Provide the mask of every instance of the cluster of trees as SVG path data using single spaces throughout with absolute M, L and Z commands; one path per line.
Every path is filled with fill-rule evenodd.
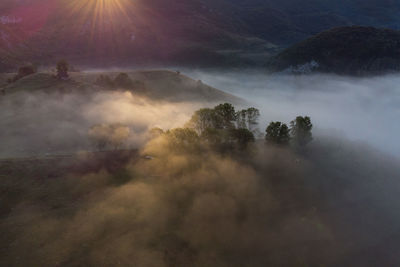
M 194 130 L 203 140 L 212 145 L 221 149 L 231 149 L 235 147 L 246 148 L 249 143 L 254 142 L 258 127 L 257 128 L 260 112 L 256 108 L 252 108 L 236 111 L 234 106 L 228 103 L 224 103 L 212 108 L 204 108 L 196 111 L 186 126 L 189 128 Z
M 204 108 L 199 110 L 195 112 L 191 119 L 186 125 L 187 127 L 195 129 L 198 134 L 201 135 L 205 133 L 211 129 L 220 130 L 231 130 L 244 129 L 248 131 L 253 134 L 256 133 L 260 114 L 259 110 L 255 108 L 251 108 L 242 110 L 236 112 L 233 105 L 228 103 L 224 103 L 217 106 L 213 108 Z
M 259 123 L 260 113 L 258 109 L 254 108 L 250 108 L 236 111 L 234 106 L 228 103 L 224 103 L 211 108 L 204 108 L 197 110 L 183 128 L 178 128 L 165 131 L 159 128 L 155 128 L 150 131 L 151 138 L 162 136 L 167 138 L 169 143 L 173 149 L 177 149 L 182 148 L 186 150 L 194 148 L 198 151 L 204 143 L 216 151 L 223 152 L 227 152 L 235 150 L 245 150 L 249 144 L 254 143 L 259 133 Z M 298 116 L 295 120 L 291 121 L 289 127 L 284 123 L 278 121 L 270 123 L 266 129 L 265 139 L 267 144 L 281 145 L 283 146 L 291 144 L 297 148 L 303 147 L 313 140 L 312 131 L 313 126 L 310 117 Z M 120 124 L 100 124 L 90 127 L 88 134 L 89 138 L 96 148 L 100 150 L 109 149 L 120 149 L 126 143 L 130 136 L 130 127 Z
M 113 79 L 109 77 L 111 76 L 105 75 L 100 75 L 95 82 L 96 85 L 107 88 L 111 88 L 116 89 L 120 88 L 127 89 L 143 89 L 145 86 L 143 82 L 135 80 L 134 82 L 131 78 L 130 78 L 128 74 L 124 73 L 120 73 Z
M 313 125 L 311 121 L 310 117 L 306 116 L 305 117 L 299 116 L 296 119 L 290 122 L 290 129 L 285 123 L 279 122 L 271 122 L 266 129 L 266 133 L 265 138 L 268 143 L 272 144 L 283 145 L 287 145 L 291 143 L 297 147 L 303 147 L 313 140 L 312 131 Z
M 221 152 L 230 151 L 237 149 L 241 150 L 246 149 L 249 143 L 255 142 L 256 138 L 257 128 L 260 113 L 256 108 L 251 108 L 239 111 L 236 111 L 233 105 L 227 103 L 211 108 L 204 108 L 196 111 L 184 128 L 179 128 L 166 131 L 156 128 L 151 131 L 152 137 L 162 135 L 168 138 L 170 144 L 175 148 L 186 147 L 196 147 L 201 144 L 206 144 L 215 149 Z
M 201 143 L 205 143 L 213 148 L 223 152 L 235 149 L 243 150 L 247 148 L 249 144 L 255 142 L 259 132 L 259 123 L 260 113 L 258 109 L 252 108 L 236 111 L 234 106 L 228 103 L 224 103 L 212 108 L 204 108 L 196 111 L 184 128 L 180 128 L 169 130 L 165 132 L 161 129 L 157 128 L 151 131 L 152 137 L 162 135 L 166 136 L 173 147 L 186 147 Z M 312 131 L 313 126 L 309 117 L 303 117 L 299 116 L 290 123 L 290 128 L 285 124 L 281 122 L 271 122 L 267 128 L 265 137 L 267 144 L 286 145 L 292 144 L 296 147 L 302 147 L 308 144 L 312 139 Z

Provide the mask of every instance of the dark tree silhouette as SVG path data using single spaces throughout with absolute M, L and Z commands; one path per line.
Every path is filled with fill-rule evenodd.
M 289 143 L 290 139 L 290 133 L 289 129 L 287 125 L 280 122 L 271 122 L 267 128 L 266 130 L 266 134 L 265 138 L 268 143 L 285 145 Z
M 248 129 L 252 132 L 256 131 L 257 130 L 258 122 L 260 115 L 260 111 L 257 109 L 252 107 L 252 108 L 247 109 L 247 119 Z
M 237 112 L 236 115 L 236 122 L 237 128 L 244 128 L 249 130 L 254 133 L 258 131 L 258 122 L 260 115 L 260 111 L 253 107 L 251 108 L 245 109 Z
M 226 104 L 221 104 L 215 107 L 214 109 L 206 108 L 201 109 L 195 112 L 190 121 L 188 122 L 187 127 L 194 128 L 200 135 L 209 128 L 218 129 L 220 130 L 225 129 L 230 129 L 235 128 L 236 115 L 235 108 L 230 103 L 224 103 Z
M 312 133 L 313 123 L 312 125 L 311 120 L 309 116 L 301 117 L 303 116 L 299 116 L 289 124 L 291 125 L 290 131 L 294 144 L 301 147 L 306 145 L 313 140 Z
M 255 142 L 255 136 L 248 126 L 250 124 L 252 129 L 258 124 L 259 110 L 252 108 L 236 113 L 234 106 L 228 103 L 224 103 L 217 106 L 212 109 L 206 107 L 195 112 L 191 119 L 186 125 L 186 127 L 193 129 L 198 133 L 201 139 L 213 147 L 220 151 L 226 151 L 231 150 L 237 147 L 241 149 L 245 148 L 251 142 Z
M 16 75 L 12 78 L 10 78 L 8 82 L 11 83 L 16 81 L 22 78 L 33 74 L 36 73 L 36 67 L 32 65 L 26 65 L 19 68 L 18 71 L 17 75 Z
M 217 128 L 220 123 L 216 115 L 214 110 L 209 108 L 203 108 L 195 112 L 190 121 L 188 122 L 187 127 L 195 129 L 200 135 L 209 128 Z
M 57 78 L 61 80 L 65 80 L 69 78 L 68 69 L 69 71 L 69 66 L 68 62 L 64 60 L 60 60 L 57 64 L 56 68 L 57 70 Z
M 214 108 L 215 113 L 217 117 L 220 121 L 220 126 L 219 124 L 217 128 L 227 129 L 231 129 L 235 127 L 234 123 L 236 120 L 236 114 L 235 109 L 233 105 L 229 103 L 225 103 L 219 105 Z

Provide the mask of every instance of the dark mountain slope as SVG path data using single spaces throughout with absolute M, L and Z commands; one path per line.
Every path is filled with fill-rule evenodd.
M 139 0 L 135 1 L 119 0 L 119 7 L 112 1 L 103 2 L 115 6 L 101 9 L 95 7 L 99 1 L 83 0 L 59 0 L 13 1 L 9 0 L 0 2 L 0 53 L 1 57 L 0 70 L 7 70 L 21 62 L 29 61 L 45 65 L 54 64 L 55 58 L 64 57 L 76 64 L 96 66 L 168 65 L 172 64 L 222 66 L 253 64 L 252 59 L 261 57 L 246 58 L 249 52 L 267 57 L 275 53 L 279 47 L 285 47 L 324 30 L 337 26 L 362 25 L 393 28 L 400 28 L 400 2 L 389 0 L 339 0 L 335 1 L 317 0 L 302 1 L 298 0 L 249 0 L 245 1 L 231 0 Z M 16 61 L 9 59 L 10 54 L 19 56 Z
M 285 50 L 274 58 L 270 64 L 274 70 L 279 71 L 290 70 L 296 72 L 306 72 L 312 69 L 324 72 L 330 72 L 342 74 L 375 74 L 400 70 L 400 31 L 385 29 L 378 29 L 370 27 L 342 27 L 333 29 L 321 33 L 295 45 Z
M 310 0 L 306 1 L 296 0 L 253 0 L 247 1 L 231 0 L 237 5 L 241 7 L 243 11 L 240 16 L 241 18 L 258 37 L 265 38 L 275 43 L 284 44 L 292 44 L 308 37 L 312 35 L 331 28 L 341 26 L 360 25 L 391 28 L 397 29 L 400 28 L 400 2 L 391 0 L 338 0 L 334 1 L 318 0 Z

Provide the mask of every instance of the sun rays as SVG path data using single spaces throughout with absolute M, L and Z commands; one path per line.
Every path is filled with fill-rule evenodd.
M 102 28 L 105 27 L 109 27 L 116 24 L 122 20 L 130 20 L 130 17 L 127 12 L 132 6 L 132 1 L 126 0 L 74 0 L 68 3 L 71 15 L 79 14 L 79 20 L 91 24 L 93 30 L 98 27 Z
M 71 0 L 73 1 L 66 2 L 68 15 L 69 16 L 73 31 L 71 38 L 80 39 L 87 43 L 88 47 L 93 47 L 92 51 L 107 51 L 107 54 L 112 54 L 114 50 L 119 50 L 121 46 L 121 40 L 129 40 L 135 26 L 135 21 L 133 21 L 133 15 L 135 8 L 135 1 L 129 0 Z

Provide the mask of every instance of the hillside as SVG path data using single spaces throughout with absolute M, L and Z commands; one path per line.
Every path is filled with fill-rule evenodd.
M 351 25 L 364 25 L 396 29 L 400 27 L 400 4 L 390 0 L 380 1 L 341 0 L 335 1 L 315 0 L 306 2 L 298 0 L 267 1 L 253 0 L 244 1 L 230 0 L 213 1 L 209 0 L 172 0 L 167 2 L 160 0 L 119 1 L 119 6 L 112 1 L 107 2 L 103 7 L 96 6 L 96 1 L 37 0 L 39 1 L 2 1 L 0 8 L 0 70 L 9 70 L 22 62 L 29 61 L 43 65 L 54 64 L 55 58 L 66 58 L 75 64 L 90 66 L 107 66 L 160 65 L 230 66 L 253 65 L 263 61 L 275 53 L 281 48 L 302 40 L 312 35 L 333 27 Z
M 276 71 L 282 71 L 300 73 L 316 71 L 332 73 L 355 75 L 360 74 L 376 74 L 396 71 L 400 71 L 400 31 L 385 29 L 379 29 L 371 27 L 342 27 L 333 29 L 321 33 L 295 45 L 285 50 L 271 60 L 270 67 Z
M 196 81 L 185 75 L 175 72 L 163 70 L 151 70 L 147 71 L 140 71 L 128 72 L 128 74 L 133 81 L 137 81 L 144 84 L 144 88 L 143 93 L 151 99 L 157 99 L 171 101 L 194 101 L 217 102 L 226 101 L 237 104 L 245 102 L 244 100 L 207 85 L 200 81 Z M 116 77 L 120 72 L 95 72 L 93 73 L 75 73 L 72 77 L 78 81 L 81 81 L 93 84 L 98 77 L 102 74 L 108 75 L 112 78 Z
M 136 94 L 142 95 L 152 100 L 162 100 L 174 102 L 187 101 L 195 101 L 215 103 L 218 102 L 229 102 L 237 104 L 243 103 L 244 100 L 207 85 L 200 81 L 196 81 L 182 74 L 176 72 L 159 70 L 155 71 L 140 71 L 128 72 L 129 77 L 134 83 L 144 85 L 140 88 L 120 88 L 126 90 L 130 90 Z M 0 76 L 0 84 L 5 84 L 1 89 L 7 94 L 18 92 L 32 92 L 40 90 L 49 93 L 53 92 L 68 93 L 68 92 L 89 93 L 103 91 L 115 90 L 117 88 L 109 88 L 96 85 L 96 81 L 100 75 L 106 75 L 113 79 L 121 72 L 77 72 L 71 74 L 71 79 L 66 81 L 60 81 L 54 78 L 52 74 L 48 73 L 39 73 L 28 76 L 10 84 L 6 84 L 4 80 L 11 75 L 4 75 Z

